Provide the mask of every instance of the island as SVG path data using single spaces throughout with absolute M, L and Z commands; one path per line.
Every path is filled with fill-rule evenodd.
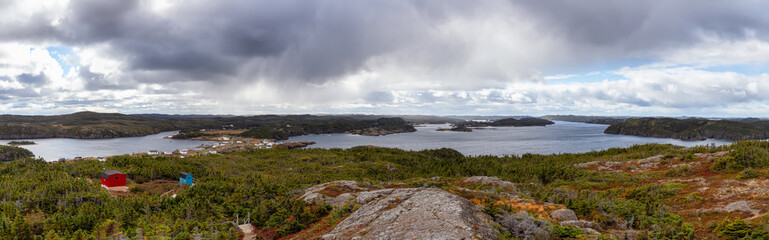
M 465 124 L 456 124 L 449 128 L 439 128 L 435 130 L 438 131 L 448 131 L 465 132 L 470 132 L 474 131 Z
M 27 145 L 35 145 L 36 143 L 32 141 L 21 140 L 19 141 L 14 140 L 7 143 L 7 144 L 12 146 Z
M 696 140 L 717 139 L 730 140 L 734 141 L 739 140 L 761 140 L 769 138 L 769 121 L 763 120 L 742 121 L 726 120 L 713 120 L 698 118 L 679 119 L 671 118 L 629 118 L 620 123 L 613 124 L 606 128 L 605 133 L 610 134 L 616 134 L 664 138 L 671 138 L 685 140 Z
M 527 117 L 525 118 L 516 119 L 514 118 L 506 118 L 493 121 L 489 122 L 480 122 L 474 121 L 462 123 L 470 127 L 487 127 L 491 126 L 498 127 L 516 127 L 539 126 L 545 126 L 554 124 L 554 122 L 544 119 Z

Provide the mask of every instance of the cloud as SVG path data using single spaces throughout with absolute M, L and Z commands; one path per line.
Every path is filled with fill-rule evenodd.
M 40 103 L 24 105 L 29 109 L 71 109 L 87 107 L 125 111 L 234 111 L 224 113 L 244 113 L 273 111 L 366 111 L 378 107 L 419 111 L 436 106 L 435 113 L 478 111 L 590 111 L 609 111 L 633 106 L 650 111 L 669 111 L 673 109 L 715 108 L 727 104 L 754 104 L 766 99 L 758 94 L 768 80 L 762 75 L 726 71 L 710 72 L 704 68 L 737 65 L 767 66 L 769 59 L 769 22 L 764 11 L 769 5 L 761 1 L 696 1 L 692 0 L 631 2 L 597 1 L 577 2 L 566 0 L 546 1 L 488 0 L 473 2 L 450 0 L 339 1 L 259 0 L 187 1 L 165 0 L 131 0 L 119 1 L 73 0 L 65 1 L 0 1 L 0 32 L 0 70 L 2 93 L 7 102 L 36 101 Z M 66 71 L 45 49 L 51 45 L 73 48 Z M 579 79 L 602 74 L 582 74 L 596 71 L 618 75 L 618 80 L 581 83 Z M 620 63 L 642 58 L 643 65 L 626 68 Z M 569 78 L 569 83 L 546 82 Z M 613 69 L 595 69 L 608 65 Z

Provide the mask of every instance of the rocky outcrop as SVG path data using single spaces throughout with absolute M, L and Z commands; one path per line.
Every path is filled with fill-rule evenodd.
M 561 222 L 562 221 L 571 221 L 578 220 L 577 216 L 576 215 L 573 210 L 567 209 L 560 209 L 554 211 L 550 213 L 551 218 L 554 220 Z
M 514 191 L 518 191 L 517 187 L 513 183 L 506 181 L 501 180 L 496 177 L 480 176 L 472 176 L 474 177 L 469 177 L 462 180 L 463 183 L 466 183 L 478 185 L 484 185 Z
M 313 186 L 305 190 L 302 195 L 300 195 L 299 199 L 312 203 L 322 203 L 331 205 L 335 207 L 340 207 L 349 202 L 357 198 L 357 192 L 366 191 L 370 189 L 362 187 L 356 182 L 347 180 L 341 180 L 339 181 L 333 181 Z M 370 193 L 363 195 L 371 195 Z
M 515 214 L 504 214 L 498 217 L 497 223 L 502 227 L 502 231 L 517 239 L 529 240 L 538 239 L 550 239 L 551 234 L 549 230 L 548 230 L 551 224 L 547 221 L 540 219 L 536 219 L 531 216 L 526 211 L 522 211 Z
M 468 200 L 440 189 L 422 188 L 405 188 L 401 189 L 385 189 L 366 193 L 360 191 L 355 200 L 370 200 L 337 225 L 330 233 L 323 235 L 323 239 L 498 239 L 498 230 L 490 224 L 491 217 L 480 211 L 479 207 L 473 204 Z

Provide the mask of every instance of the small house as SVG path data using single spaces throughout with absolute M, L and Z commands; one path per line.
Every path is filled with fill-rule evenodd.
M 149 150 L 148 153 L 148 155 L 158 155 L 159 153 L 159 151 L 157 150 Z
M 180 174 L 179 181 L 180 185 L 190 185 L 190 186 L 194 185 L 194 180 L 191 174 L 186 172 L 181 172 Z
M 126 175 L 118 171 L 112 170 L 106 170 L 101 173 L 101 183 L 102 187 L 108 188 L 113 187 L 122 187 L 126 186 Z

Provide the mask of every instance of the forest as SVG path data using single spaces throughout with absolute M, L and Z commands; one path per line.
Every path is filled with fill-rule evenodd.
M 283 134 L 290 136 L 318 133 L 341 133 L 353 130 L 362 130 L 373 127 L 391 128 L 396 127 L 402 130 L 414 129 L 405 120 L 399 117 L 387 117 L 372 115 L 336 115 L 332 116 L 310 115 L 267 115 L 245 116 L 188 116 L 158 115 L 129 115 L 114 113 L 80 112 L 71 114 L 46 116 L 0 115 L 0 139 L 74 138 L 91 139 L 143 136 L 166 131 L 181 130 L 186 133 L 176 138 L 200 136 L 199 129 L 255 129 L 251 132 L 245 134 L 252 137 L 282 139 Z M 412 116 L 413 121 L 442 121 L 447 119 L 438 117 L 420 116 Z
M 515 183 L 529 194 L 521 197 L 567 205 L 581 217 L 609 226 L 630 220 L 632 229 L 643 230 L 647 237 L 658 239 L 694 239 L 694 229 L 716 235 L 717 226 L 696 226 L 670 211 L 681 188 L 680 184 L 658 184 L 647 180 L 656 175 L 590 171 L 573 165 L 596 160 L 624 162 L 659 155 L 684 159 L 690 158 L 693 154 L 732 150 L 726 157 L 716 162 L 710 171 L 732 172 L 769 166 L 769 143 L 752 141 L 738 143 L 732 146 L 683 148 L 671 145 L 652 144 L 575 154 L 501 156 L 465 156 L 452 149 L 413 151 L 373 147 L 357 147 L 349 149 L 275 149 L 238 152 L 185 158 L 138 156 L 116 156 L 104 161 L 45 162 L 41 159 L 25 157 L 0 164 L 0 236 L 13 236 L 17 239 L 100 239 L 117 236 L 133 239 L 140 237 L 151 239 L 193 239 L 197 237 L 208 239 L 236 239 L 240 235 L 231 221 L 248 216 L 263 238 L 277 238 L 299 232 L 321 221 L 338 220 L 350 213 L 350 209 L 333 209 L 328 206 L 306 203 L 296 198 L 304 187 L 335 180 L 355 180 L 375 183 L 400 182 L 422 186 L 423 179 L 437 176 L 450 179 L 471 176 L 495 176 Z M 130 193 L 113 195 L 99 186 L 98 175 L 105 169 L 117 170 L 129 175 Z M 164 188 L 152 183 L 178 180 L 179 171 L 194 174 L 197 182 L 194 187 L 185 187 L 174 197 L 160 195 L 176 186 Z M 748 224 L 742 229 L 749 234 L 765 234 L 758 225 Z M 735 222 L 723 222 L 724 226 L 733 226 Z
M 756 121 L 734 120 L 712 120 L 696 118 L 683 119 L 665 118 L 631 118 L 623 121 L 623 122 L 610 125 L 604 132 L 608 134 L 616 134 L 666 138 L 672 138 L 686 140 L 704 140 L 710 138 L 738 141 L 739 140 L 756 140 L 769 138 L 769 121 L 755 120 Z

